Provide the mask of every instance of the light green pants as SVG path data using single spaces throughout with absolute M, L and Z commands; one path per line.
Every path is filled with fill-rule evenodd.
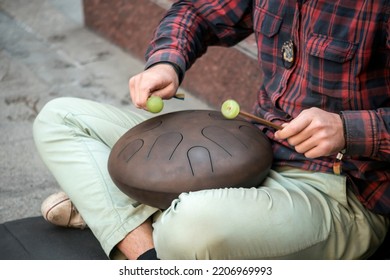
M 118 242 L 150 216 L 154 218 L 154 241 L 159 258 L 164 259 L 363 259 L 369 257 L 384 239 L 390 220 L 366 210 L 346 187 L 345 177 L 330 174 L 314 173 L 295 169 L 271 170 L 269 176 L 259 188 L 237 189 L 216 189 L 183 194 L 173 202 L 170 208 L 163 212 L 149 206 L 141 205 L 124 194 L 112 183 L 107 168 L 107 160 L 112 146 L 128 129 L 141 122 L 144 118 L 134 112 L 86 100 L 73 98 L 61 98 L 50 101 L 42 110 L 34 123 L 34 138 L 40 155 L 58 182 L 74 203 L 108 255 L 112 252 Z

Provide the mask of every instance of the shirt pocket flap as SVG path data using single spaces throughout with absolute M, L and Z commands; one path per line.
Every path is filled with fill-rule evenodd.
M 268 37 L 272 37 L 278 33 L 281 25 L 282 23 L 282 18 L 278 16 L 268 12 L 262 9 L 263 8 L 256 7 L 254 14 L 254 30 L 263 34 Z
M 308 40 L 307 47 L 308 53 L 313 56 L 329 60 L 335 62 L 339 63 L 343 63 L 352 59 L 356 51 L 358 44 L 341 40 L 318 34 L 311 34 Z

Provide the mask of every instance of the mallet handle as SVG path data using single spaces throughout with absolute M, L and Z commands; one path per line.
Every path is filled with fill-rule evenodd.
M 258 123 L 271 127 L 277 130 L 280 130 L 284 127 L 275 124 L 262 118 L 256 116 L 252 114 L 246 112 L 240 111 L 239 115 L 241 115 L 248 118 L 253 120 Z

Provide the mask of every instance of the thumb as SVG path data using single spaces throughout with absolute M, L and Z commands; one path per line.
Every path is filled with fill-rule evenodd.
M 283 138 L 283 134 L 282 132 L 285 127 L 288 126 L 288 123 L 284 123 L 282 124 L 281 125 L 282 129 L 276 131 L 274 135 L 276 139 L 285 139 Z

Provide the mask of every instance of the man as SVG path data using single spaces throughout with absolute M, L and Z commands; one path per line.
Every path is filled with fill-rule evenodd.
M 143 120 L 133 112 L 124 111 L 105 105 L 77 99 L 59 99 L 51 101 L 41 112 L 34 125 L 35 138 L 42 157 L 64 190 L 101 243 L 106 253 L 111 257 L 119 249 L 128 259 L 147 258 L 174 259 L 361 259 L 369 257 L 382 242 L 388 229 L 390 208 L 390 71 L 389 2 L 384 0 L 370 1 L 283 0 L 279 1 L 264 0 L 196 1 L 184 0 L 174 4 L 158 28 L 147 52 L 146 70 L 130 79 L 129 85 L 132 102 L 139 108 L 145 109 L 147 98 L 153 94 L 168 99 L 173 97 L 186 71 L 212 45 L 232 46 L 254 32 L 259 52 L 259 61 L 264 77 L 256 102 L 255 113 L 284 127 L 279 132 L 262 126 L 258 127 L 271 139 L 275 158 L 273 167 L 265 181 L 256 189 L 219 189 L 183 194 L 164 212 L 145 205 L 141 205 L 121 193 L 110 180 L 106 166 L 110 148 L 125 131 Z

